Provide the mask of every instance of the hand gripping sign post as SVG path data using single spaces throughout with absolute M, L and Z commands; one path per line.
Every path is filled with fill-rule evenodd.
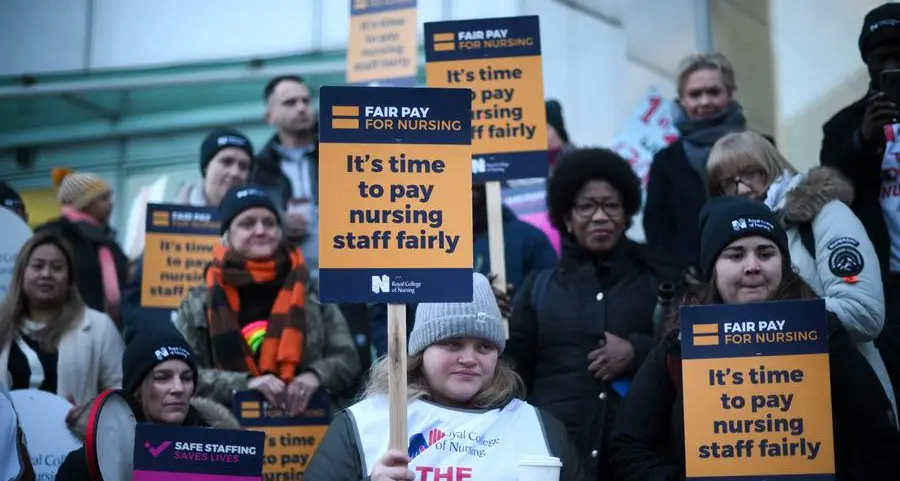
M 797 479 L 824 481 L 834 477 L 834 454 L 827 323 L 824 299 L 743 304 L 681 307 L 681 332 L 686 469 L 687 479 L 759 481 L 785 476 Z
M 386 86 L 415 86 L 418 60 L 417 37 L 417 0 L 350 0 L 350 24 L 347 54 L 347 83 L 353 85 Z
M 406 332 L 405 303 L 434 302 L 471 302 L 473 296 L 472 275 L 473 248 L 471 195 L 465 195 L 471 186 L 471 104 L 469 92 L 464 89 L 335 87 L 320 88 L 320 156 L 328 161 L 320 164 L 320 294 L 323 302 L 388 303 L 390 377 L 391 447 L 406 451 Z
M 549 164 L 547 153 L 546 112 L 543 94 L 541 51 L 538 16 L 513 17 L 425 23 L 427 85 L 434 87 L 459 87 L 471 89 L 472 107 L 472 172 L 474 182 L 486 182 L 486 199 L 488 214 L 489 251 L 495 287 L 506 291 L 501 190 L 500 181 L 524 178 L 543 178 L 548 176 Z
M 212 259 L 212 248 L 220 241 L 218 208 L 162 204 L 147 204 L 145 247 L 142 270 L 141 298 L 142 316 L 168 321 L 172 318 L 190 288 L 204 284 L 204 273 L 206 266 Z

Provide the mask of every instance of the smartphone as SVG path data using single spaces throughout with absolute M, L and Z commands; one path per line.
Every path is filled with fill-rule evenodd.
M 884 92 L 888 99 L 889 100 L 894 103 L 900 105 L 900 69 L 890 69 L 882 72 L 880 78 L 880 83 L 881 91 Z

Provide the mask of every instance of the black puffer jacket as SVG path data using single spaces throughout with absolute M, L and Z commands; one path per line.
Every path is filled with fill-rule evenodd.
M 599 340 L 608 332 L 630 341 L 634 347 L 634 358 L 630 369 L 621 378 L 630 378 L 657 342 L 652 335 L 653 315 L 660 282 L 673 282 L 679 274 L 678 266 L 659 255 L 651 248 L 622 238 L 607 260 L 594 260 L 572 241 L 566 240 L 561 261 L 546 282 L 546 287 L 533 288 L 540 274 L 533 274 L 525 281 L 514 302 L 509 338 L 504 355 L 526 382 L 529 403 L 547 411 L 564 423 L 589 473 L 597 472 L 600 477 L 606 469 L 604 448 L 607 432 L 621 399 L 615 390 L 605 382 L 597 379 L 588 371 L 588 353 L 599 347 Z
M 829 360 L 835 447 L 836 481 L 881 481 L 896 480 L 900 469 L 900 433 L 894 428 L 891 418 L 891 406 L 872 368 L 854 345 L 836 317 L 829 315 Z M 672 362 L 681 363 L 681 346 L 677 331 L 673 331 L 653 352 L 638 373 L 616 420 L 611 448 L 616 481 L 681 481 L 685 479 L 684 422 L 682 394 L 673 381 L 678 371 L 667 369 L 667 356 L 671 356 Z

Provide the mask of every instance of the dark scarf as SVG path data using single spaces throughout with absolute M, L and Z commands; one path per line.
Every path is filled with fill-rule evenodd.
M 685 152 L 692 167 L 705 179 L 707 158 L 714 143 L 729 133 L 742 131 L 746 129 L 746 121 L 740 104 L 732 100 L 723 112 L 713 117 L 702 119 L 689 119 L 683 109 L 678 105 L 675 111 L 675 124 L 681 135 Z
M 565 270 L 574 271 L 589 268 L 594 270 L 597 278 L 602 283 L 611 282 L 615 283 L 634 265 L 635 243 L 627 238 L 624 231 L 617 242 L 609 251 L 602 253 L 596 253 L 589 251 L 583 247 L 570 235 L 563 236 L 562 247 L 561 265 Z
M 213 262 L 207 272 L 207 314 L 212 342 L 213 360 L 218 368 L 233 371 L 248 371 L 254 376 L 272 373 L 288 383 L 292 380 L 302 359 L 306 328 L 305 297 L 309 273 L 302 255 L 298 249 L 286 242 L 279 245 L 273 259 L 265 261 L 250 260 L 233 249 L 216 245 Z M 238 288 L 245 285 L 275 283 L 280 278 L 284 279 L 280 290 L 274 301 L 259 351 L 259 363 L 241 331 L 239 320 L 241 308 Z

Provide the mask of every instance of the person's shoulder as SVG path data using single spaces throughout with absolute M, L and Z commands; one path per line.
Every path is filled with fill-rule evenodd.
M 61 234 L 65 230 L 66 230 L 71 223 L 63 217 L 58 217 L 58 218 L 50 220 L 39 225 L 34 229 L 34 233 L 45 232 L 49 232 L 57 234 Z
M 657 276 L 661 281 L 670 282 L 675 282 L 680 278 L 683 267 L 676 256 L 669 255 L 666 250 L 646 244 L 634 242 L 634 256 Z
M 866 106 L 866 97 L 864 97 L 846 106 L 837 112 L 825 122 L 823 129 L 827 132 L 832 130 L 845 128 L 846 125 L 851 122 L 856 123 L 864 114 Z
M 654 154 L 654 161 L 669 158 L 678 156 L 683 155 L 684 148 L 681 140 L 678 140 L 661 149 Z

